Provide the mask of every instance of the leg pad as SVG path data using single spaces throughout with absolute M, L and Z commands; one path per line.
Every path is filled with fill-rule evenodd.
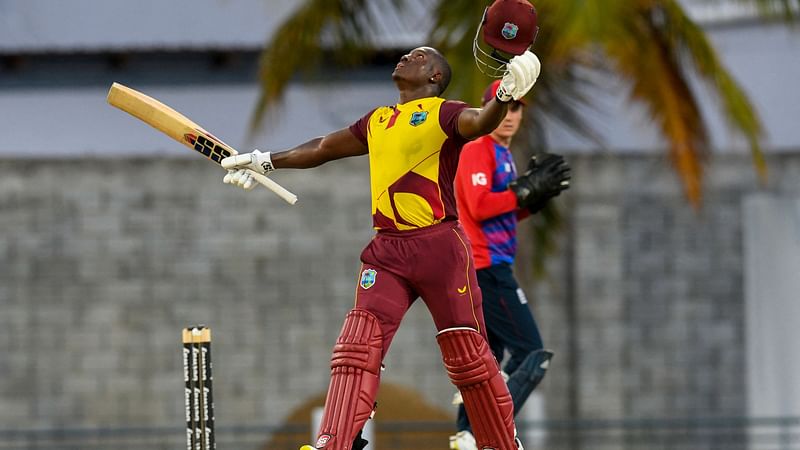
M 513 403 L 505 382 L 500 373 L 498 365 L 481 333 L 469 328 L 450 328 L 442 331 L 436 336 L 441 349 L 444 364 L 451 381 L 461 392 L 477 445 L 479 449 L 489 448 L 499 450 L 518 450 L 518 445 L 513 417 Z
M 513 399 L 515 414 L 518 413 L 529 396 L 542 380 L 546 373 L 553 355 L 551 351 L 542 349 L 531 352 L 510 376 L 507 383 L 509 391 Z
M 326 399 L 322 421 L 315 447 L 319 449 L 334 450 L 350 450 L 361 429 L 373 412 L 380 379 L 383 339 L 378 319 L 368 311 L 353 309 L 347 315 L 339 337 L 334 347 L 331 362 L 331 379 Z

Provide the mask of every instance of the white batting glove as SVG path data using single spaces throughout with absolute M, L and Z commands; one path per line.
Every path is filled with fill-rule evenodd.
M 535 83 L 540 73 L 541 68 L 541 64 L 537 56 L 533 53 L 529 51 L 525 51 L 522 55 L 518 55 L 511 59 L 507 65 L 507 70 L 500 83 L 496 92 L 497 99 L 501 102 L 508 102 L 512 100 L 518 100 L 527 94 Z
M 248 171 L 247 169 L 229 169 L 227 174 L 223 177 L 223 183 L 230 184 L 243 188 L 241 189 L 249 190 L 253 189 L 257 184 L 257 182 Z
M 271 161 L 270 152 L 261 152 L 256 149 L 249 153 L 245 153 L 232 156 L 223 159 L 221 162 L 222 167 L 229 169 L 250 169 L 262 174 L 267 174 L 275 170 L 275 169 Z

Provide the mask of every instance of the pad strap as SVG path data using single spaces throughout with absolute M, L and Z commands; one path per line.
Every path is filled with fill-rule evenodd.
M 513 402 L 495 359 L 482 335 L 474 329 L 466 328 L 451 328 L 441 331 L 436 337 L 441 349 L 444 364 L 451 381 L 461 392 L 466 410 L 470 420 L 477 445 L 479 449 L 489 448 L 499 450 L 518 450 L 518 445 L 513 416 Z
M 338 450 L 350 450 L 357 435 L 373 412 L 380 379 L 383 339 L 378 319 L 372 314 L 364 310 L 353 309 L 347 315 L 339 337 L 334 347 L 331 362 L 331 379 L 327 395 L 321 426 L 315 446 L 317 449 Z

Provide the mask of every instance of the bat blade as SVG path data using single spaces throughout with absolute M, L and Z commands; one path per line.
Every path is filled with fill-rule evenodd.
M 185 116 L 159 101 L 136 90 L 115 82 L 108 91 L 107 102 L 111 105 L 137 118 L 184 145 L 218 164 L 226 157 L 238 154 L 236 150 Z M 260 183 L 270 189 L 290 204 L 296 203 L 297 197 L 274 181 L 259 173 L 250 171 L 251 175 Z

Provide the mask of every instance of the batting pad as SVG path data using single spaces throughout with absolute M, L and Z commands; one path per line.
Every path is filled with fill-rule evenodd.
M 513 415 L 513 402 L 495 359 L 482 335 L 475 330 L 468 328 L 450 328 L 442 331 L 436 336 L 441 350 L 444 364 L 451 381 L 461 392 L 465 408 L 471 423 L 478 448 L 482 449 L 489 448 L 500 450 L 518 450 Z
M 350 449 L 355 437 L 373 413 L 380 377 L 383 338 L 377 318 L 372 314 L 364 310 L 354 309 L 348 313 L 339 337 L 334 347 L 331 362 L 331 379 L 327 395 L 321 426 L 315 447 L 319 449 L 342 450 Z

